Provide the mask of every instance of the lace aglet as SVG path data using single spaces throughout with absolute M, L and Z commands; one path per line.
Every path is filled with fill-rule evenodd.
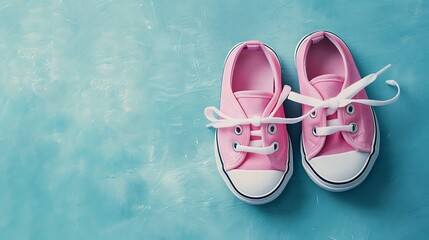
M 388 85 L 392 86 L 396 86 L 397 84 L 395 80 L 387 80 L 384 82 Z
M 384 72 L 391 67 L 391 64 L 389 64 L 387 65 L 377 72 L 376 73 L 375 72 L 376 76 L 378 76 Z

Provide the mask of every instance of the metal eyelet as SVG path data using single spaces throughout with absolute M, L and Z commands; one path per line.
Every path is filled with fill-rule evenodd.
M 273 143 L 274 151 L 277 151 L 279 148 L 279 144 L 276 142 Z
M 312 130 L 312 132 L 314 136 L 318 136 L 317 133 L 317 126 L 314 126 Z
M 346 107 L 346 110 L 347 114 L 352 115 L 354 113 L 355 109 L 355 108 L 352 104 L 348 104 Z
M 356 123 L 353 122 L 349 124 L 352 126 L 352 130 L 351 133 L 356 133 L 358 130 L 358 125 Z
M 316 119 L 317 114 L 317 110 L 314 111 L 310 113 L 310 117 L 314 119 L 315 117 Z
M 233 150 L 236 152 L 238 152 L 237 148 L 238 144 L 238 142 L 233 142 L 232 145 Z
M 242 128 L 240 126 L 236 126 L 234 130 L 235 134 L 237 135 L 241 135 L 242 133 Z
M 274 135 L 276 133 L 277 129 L 276 125 L 274 124 L 269 124 L 267 130 L 269 134 Z

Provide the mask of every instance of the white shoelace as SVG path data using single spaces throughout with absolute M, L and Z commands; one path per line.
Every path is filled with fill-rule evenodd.
M 390 64 L 377 72 L 369 75 L 356 82 L 343 90 L 335 97 L 326 100 L 322 100 L 292 92 L 290 86 L 284 86 L 279 98 L 273 110 L 269 116 L 264 118 L 257 116 L 250 118 L 244 118 L 240 119 L 231 117 L 222 112 L 217 108 L 212 106 L 205 108 L 204 112 L 206 117 L 211 123 L 207 124 L 206 127 L 220 128 L 224 128 L 250 124 L 259 128 L 262 124 L 292 124 L 297 123 L 322 108 L 328 108 L 328 115 L 335 113 L 338 108 L 347 106 L 352 103 L 359 103 L 371 106 L 381 106 L 393 103 L 400 97 L 400 88 L 396 81 L 392 80 L 386 81 L 386 84 L 397 87 L 397 93 L 393 98 L 386 100 L 352 99 L 357 93 L 375 81 L 377 77 L 391 66 Z M 294 118 L 284 118 L 274 117 L 274 115 L 286 99 L 313 107 L 312 109 L 302 116 Z M 233 147 L 235 151 L 239 151 L 263 154 L 273 154 L 278 148 L 278 143 L 273 143 L 267 147 L 262 147 L 261 140 L 250 141 L 250 146 L 244 146 L 237 143 L 233 143 Z M 324 136 L 332 134 L 339 131 L 344 131 L 353 132 L 357 130 L 357 126 L 352 124 L 347 125 L 338 125 L 322 127 L 316 127 L 313 133 L 317 136 Z M 261 130 L 251 131 L 251 136 L 261 136 Z
M 257 116 L 250 118 L 244 118 L 240 119 L 231 117 L 222 112 L 214 106 L 205 108 L 204 112 L 206 117 L 211 123 L 207 124 L 206 127 L 221 128 L 234 127 L 240 125 L 246 125 L 250 124 L 254 126 L 259 127 L 263 124 L 291 124 L 296 123 L 301 121 L 311 113 L 295 118 L 286 118 L 274 117 L 274 115 L 281 106 L 288 96 L 290 92 L 291 88 L 285 85 L 273 110 L 269 116 L 264 118 Z M 244 146 L 237 143 L 233 143 L 233 147 L 235 151 L 239 151 L 262 154 L 268 155 L 273 153 L 279 149 L 278 143 L 274 142 L 270 146 L 262 147 L 262 140 L 254 140 L 250 142 L 250 146 Z M 251 136 L 261 136 L 261 130 L 251 131 Z M 216 114 L 219 118 L 216 118 L 215 115 Z
M 400 95 L 400 88 L 396 81 L 387 79 L 386 84 L 397 88 L 397 92 L 395 96 L 387 100 L 354 99 L 352 99 L 357 93 L 375 81 L 379 75 L 388 69 L 391 65 L 391 63 L 377 72 L 370 74 L 344 89 L 335 97 L 326 100 L 322 100 L 307 96 L 292 92 L 289 94 L 288 99 L 298 103 L 299 103 L 314 107 L 306 115 L 309 113 L 314 113 L 321 108 L 327 108 L 327 114 L 330 115 L 334 114 L 338 108 L 346 106 L 353 103 L 358 103 L 370 106 L 382 106 L 390 104 L 396 101 Z M 356 132 L 358 126 L 353 123 L 348 125 L 337 125 L 322 127 L 317 127 L 312 130 L 315 136 L 327 136 L 339 131 Z
M 288 97 L 291 88 L 285 85 L 273 110 L 269 116 L 264 118 L 257 116 L 250 118 L 244 118 L 240 119 L 231 117 L 221 112 L 220 110 L 213 106 L 205 108 L 204 112 L 206 117 L 211 123 L 207 124 L 206 127 L 223 128 L 229 127 L 233 127 L 239 125 L 243 125 L 250 124 L 257 127 L 261 126 L 261 124 L 267 124 L 271 123 L 278 124 L 293 124 L 301 121 L 311 113 L 299 117 L 293 118 L 284 118 L 274 117 L 274 115 Z M 215 113 L 219 117 L 222 119 L 215 117 Z

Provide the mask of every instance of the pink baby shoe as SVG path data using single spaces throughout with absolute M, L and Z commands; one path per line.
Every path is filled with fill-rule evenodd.
M 218 170 L 229 188 L 239 199 L 252 204 L 263 204 L 271 201 L 278 197 L 285 187 L 293 172 L 292 151 L 291 145 L 285 123 L 296 123 L 302 119 L 286 119 L 282 104 L 290 92 L 290 87 L 285 86 L 282 91 L 281 78 L 281 70 L 279 60 L 273 50 L 263 43 L 256 41 L 248 41 L 236 45 L 229 53 L 225 62 L 222 84 L 220 110 L 214 107 L 206 107 L 205 116 L 212 122 L 206 127 L 214 127 L 216 131 L 214 143 L 215 153 Z
M 354 188 L 364 180 L 370 171 L 379 153 L 380 135 L 376 116 L 371 106 L 380 106 L 392 103 L 397 100 L 400 94 L 400 88 L 394 80 L 388 80 L 386 83 L 397 88 L 397 95 L 386 101 L 369 100 L 365 91 L 365 87 L 372 83 L 383 72 L 391 65 L 389 65 L 377 72 L 361 78 L 350 51 L 344 42 L 338 37 L 332 33 L 324 31 L 318 31 L 307 36 L 298 44 L 295 55 L 301 94 L 290 92 L 288 99 L 303 104 L 302 111 L 304 116 L 310 115 L 302 121 L 302 130 L 301 145 L 302 163 L 307 173 L 315 183 L 325 189 L 332 191 L 344 191 Z

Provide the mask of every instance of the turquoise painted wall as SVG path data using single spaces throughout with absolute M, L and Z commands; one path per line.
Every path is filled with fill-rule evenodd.
M 128 0 L 86 1 L 58 0 L 22 1 L 0 0 L 0 239 L 200 239 L 204 238 L 267 239 L 428 239 L 429 199 L 428 123 L 429 83 L 429 1 L 300 1 L 296 0 L 258 1 L 166 1 Z M 318 29 L 327 29 L 341 36 L 351 49 L 362 75 L 373 72 L 390 63 L 394 66 L 380 79 L 396 79 L 404 91 L 396 104 L 376 109 L 381 129 L 381 152 L 371 174 L 361 186 L 346 193 L 329 193 L 312 184 L 297 160 L 292 179 L 283 194 L 273 203 L 262 206 L 253 206 L 240 202 L 230 193 L 217 172 L 212 146 L 214 131 L 205 128 L 204 107 L 219 104 L 221 78 L 223 61 L 229 49 L 238 42 L 251 39 L 259 39 L 271 45 L 281 58 L 284 83 L 299 91 L 293 59 L 294 48 L 303 35 Z M 393 96 L 393 91 L 380 80 L 366 89 L 371 98 L 384 99 Z M 300 125 L 288 126 L 291 135 L 296 159 L 300 159 L 299 148 Z M 300 115 L 300 106 L 288 102 L 284 107 L 293 116 Z

